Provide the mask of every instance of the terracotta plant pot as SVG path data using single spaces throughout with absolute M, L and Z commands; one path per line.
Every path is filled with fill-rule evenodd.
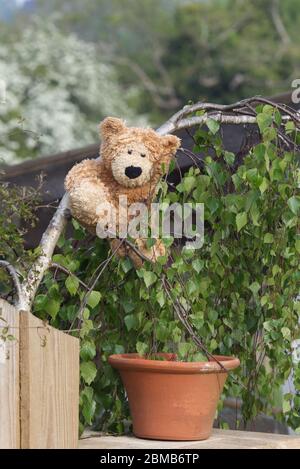
M 218 401 L 228 373 L 221 369 L 218 363 L 213 360 L 206 362 L 177 362 L 175 354 L 156 354 L 165 360 L 153 360 L 142 358 L 137 354 L 120 354 L 109 356 L 109 363 L 120 372 L 128 397 L 133 424 L 133 431 L 136 437 L 165 440 L 204 440 L 210 436 Z M 222 356 L 215 356 L 229 372 L 241 364 L 237 358 Z

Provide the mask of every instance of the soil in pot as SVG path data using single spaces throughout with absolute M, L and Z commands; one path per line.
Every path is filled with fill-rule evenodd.
M 109 363 L 120 372 L 128 397 L 133 424 L 133 432 L 137 437 L 144 438 L 166 440 L 204 440 L 210 436 L 218 401 L 229 371 L 238 367 L 240 363 L 236 357 L 214 356 L 227 371 L 226 373 L 214 359 L 207 362 L 178 362 L 174 354 L 158 354 L 161 360 L 151 360 L 143 358 L 136 354 L 120 354 L 109 356 Z

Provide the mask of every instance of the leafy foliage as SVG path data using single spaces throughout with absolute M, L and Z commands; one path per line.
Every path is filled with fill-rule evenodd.
M 27 230 L 35 226 L 36 220 L 36 210 L 39 200 L 39 193 L 42 182 L 35 188 L 27 188 L 10 185 L 3 180 L 4 175 L 0 172 L 0 260 L 4 260 L 18 266 L 19 270 L 21 274 L 25 272 L 28 266 L 33 259 L 35 254 L 25 249 L 24 236 Z M 0 295 L 10 298 L 14 293 L 6 271 L 0 265 Z
M 272 414 L 282 385 L 292 373 L 296 393 L 281 396 L 281 411 L 276 417 L 295 428 L 300 427 L 299 414 L 300 371 L 293 353 L 295 341 L 300 338 L 299 318 L 300 305 L 297 299 L 300 285 L 299 262 L 300 247 L 299 242 L 299 166 L 297 157 L 293 151 L 287 151 L 278 138 L 281 123 L 277 110 L 269 106 L 260 106 L 257 111 L 262 138 L 260 143 L 254 146 L 239 165 L 235 160 L 235 155 L 224 151 L 219 131 L 212 124 L 210 133 L 200 127 L 195 134 L 194 157 L 199 159 L 199 166 L 190 168 L 174 191 L 169 192 L 165 182 L 161 181 L 160 198 L 166 203 L 186 201 L 205 204 L 205 242 L 201 249 L 193 251 L 177 245 L 172 238 L 165 240 L 170 249 L 169 258 L 160 258 L 155 265 L 145 264 L 137 271 L 128 259 L 118 260 L 114 258 L 107 266 L 108 246 L 105 240 L 91 239 L 77 222 L 73 220 L 74 234 L 72 239 L 61 238 L 54 261 L 61 264 L 94 290 L 86 292 L 82 284 L 60 271 L 48 272 L 35 302 L 35 312 L 44 319 L 50 319 L 54 326 L 71 330 L 81 338 L 81 426 L 94 424 L 96 428 L 121 433 L 128 429 L 128 410 L 123 388 L 117 375 L 106 362 L 111 353 L 134 352 L 153 355 L 158 352 L 177 352 L 179 360 L 202 360 L 203 356 L 181 325 L 174 309 L 174 300 L 178 301 L 187 312 L 195 331 L 212 354 L 238 355 L 242 364 L 234 376 L 230 376 L 225 389 L 226 394 L 243 400 L 242 412 L 244 422 L 250 420 L 260 412 Z M 286 123 L 286 129 L 292 139 L 299 140 L 293 126 Z M 212 147 L 215 152 L 200 159 L 198 151 Z M 165 281 L 171 285 L 170 297 L 164 287 Z
M 286 0 L 282 2 L 271 0 L 211 0 L 207 1 L 185 0 L 90 0 L 83 10 L 81 0 L 37 0 L 43 14 L 55 10 L 61 13 L 59 24 L 62 30 L 76 32 L 80 37 L 95 43 L 111 62 L 115 63 L 121 84 L 137 84 L 143 88 L 139 108 L 142 113 L 147 112 L 157 122 L 189 100 L 206 100 L 210 102 L 232 102 L 254 94 L 271 95 L 289 91 L 293 79 L 299 78 L 299 28 L 300 16 L 298 0 Z
M 292 80 L 299 76 L 296 47 L 298 40 L 296 31 L 299 26 L 299 11 L 296 0 L 288 0 L 284 2 L 276 2 L 279 8 L 275 10 L 275 2 L 271 0 L 215 0 L 207 2 L 196 2 L 191 1 L 177 9 L 174 21 L 175 25 L 174 34 L 169 39 L 163 59 L 176 85 L 177 96 L 181 99 L 197 100 L 204 98 L 208 101 L 232 102 L 242 97 L 258 94 L 266 95 L 289 91 Z M 278 26 L 279 20 L 286 37 Z M 176 49 L 176 54 L 171 53 Z

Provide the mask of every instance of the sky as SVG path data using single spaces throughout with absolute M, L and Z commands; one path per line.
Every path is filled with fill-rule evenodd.
M 15 4 L 16 2 L 17 6 L 21 6 L 28 1 L 26 0 L 15 0 Z

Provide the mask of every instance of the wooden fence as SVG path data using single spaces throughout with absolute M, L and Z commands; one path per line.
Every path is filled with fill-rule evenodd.
M 18 313 L 14 307 L 0 299 L 0 316 L 1 320 L 0 341 L 0 448 L 77 448 L 78 442 L 79 371 L 79 340 L 47 325 L 30 313 L 26 312 Z M 13 340 L 2 341 L 1 332 L 6 325 L 9 329 L 9 334 L 13 335 Z

